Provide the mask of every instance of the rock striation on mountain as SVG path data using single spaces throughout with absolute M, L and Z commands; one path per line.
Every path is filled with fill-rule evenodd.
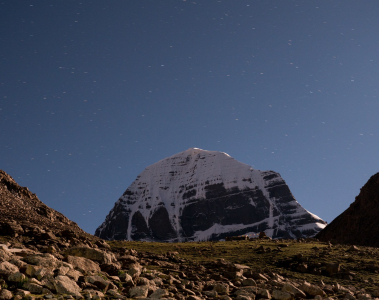
M 0 233 L 14 236 L 21 235 L 27 232 L 31 235 L 36 235 L 44 233 L 47 231 L 56 233 L 65 230 L 72 233 L 79 234 L 86 234 L 75 222 L 71 221 L 62 214 L 49 207 L 39 200 L 36 195 L 29 191 L 28 188 L 19 186 L 12 177 L 0 169 Z
M 375 173 L 363 187 L 353 203 L 341 214 L 337 217 L 316 236 L 323 241 L 330 241 L 342 244 L 350 244 L 368 246 L 379 247 L 379 222 L 378 218 L 379 212 L 379 173 Z
M 191 148 L 185 151 L 162 160 L 146 168 L 128 188 L 115 204 L 103 223 L 97 228 L 95 235 L 104 239 L 114 240 L 182 241 L 220 240 L 230 236 L 247 234 L 251 235 L 264 231 L 271 238 L 297 238 L 313 236 L 326 226 L 326 222 L 303 208 L 294 198 L 285 182 L 278 173 L 271 171 L 261 171 L 237 161 L 225 153 Z

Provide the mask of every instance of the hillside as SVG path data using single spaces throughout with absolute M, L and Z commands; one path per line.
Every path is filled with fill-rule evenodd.
M 65 230 L 76 235 L 87 235 L 75 222 L 70 220 L 60 213 L 49 207 L 39 200 L 37 196 L 31 192 L 26 187 L 22 187 L 16 183 L 14 179 L 4 171 L 0 170 L 0 228 L 4 234 L 9 234 L 14 236 L 26 234 L 33 235 L 43 234 L 47 232 L 57 233 Z
M 331 240 L 337 243 L 361 245 L 368 246 L 379 247 L 379 218 L 379 172 L 378 174 L 373 175 L 361 189 L 359 194 L 349 208 L 337 217 L 318 234 L 317 236 L 320 240 L 327 241 Z

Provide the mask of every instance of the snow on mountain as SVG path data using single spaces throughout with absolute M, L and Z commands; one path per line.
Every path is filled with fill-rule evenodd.
M 274 238 L 287 237 L 305 237 L 314 235 L 326 226 L 326 222 L 306 210 L 295 200 L 286 184 L 277 172 L 269 171 L 259 171 L 234 159 L 225 153 L 214 151 L 208 151 L 196 148 L 191 148 L 185 151 L 162 160 L 146 168 L 128 188 L 115 204 L 103 223 L 96 231 L 95 235 L 105 239 L 148 240 L 156 241 L 219 240 L 231 235 L 251 234 L 265 231 L 267 235 Z

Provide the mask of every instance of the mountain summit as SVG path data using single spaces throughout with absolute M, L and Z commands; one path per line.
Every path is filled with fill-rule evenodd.
M 271 238 L 295 238 L 313 236 L 326 226 L 326 222 L 303 208 L 294 198 L 285 182 L 278 173 L 271 171 L 263 171 L 257 170 L 232 158 L 227 153 L 191 148 L 185 151 L 159 161 L 145 169 L 127 189 L 115 204 L 102 225 L 97 228 L 95 235 L 105 239 L 127 240 L 176 241 L 220 240 L 228 236 L 247 234 L 252 235 L 264 230 Z

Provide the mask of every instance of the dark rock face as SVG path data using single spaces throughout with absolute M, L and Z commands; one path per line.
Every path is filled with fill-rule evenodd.
M 363 187 L 353 203 L 341 214 L 336 218 L 317 235 L 317 238 L 323 241 L 332 241 L 343 244 L 351 244 L 367 246 L 379 247 L 379 172 L 378 174 L 373 175 Z
M 84 234 L 84 231 L 78 227 L 76 223 L 72 222 L 63 215 L 47 206 L 38 199 L 36 195 L 30 192 L 28 188 L 19 186 L 14 180 L 14 179 L 5 172 L 0 169 L 0 234 L 14 236 L 25 234 L 34 235 L 36 238 L 45 233 L 40 230 L 46 230 L 55 232 L 59 232 L 65 230 L 73 233 Z
M 115 239 L 162 241 L 211 240 L 219 240 L 231 235 L 254 234 L 264 231 L 272 238 L 295 238 L 313 236 L 324 227 L 326 223 L 300 206 L 279 174 L 272 171 L 259 171 L 237 161 L 224 153 L 200 150 L 195 148 L 183 152 L 158 162 L 142 172 L 116 203 L 104 222 L 96 231 L 95 235 L 105 239 Z

